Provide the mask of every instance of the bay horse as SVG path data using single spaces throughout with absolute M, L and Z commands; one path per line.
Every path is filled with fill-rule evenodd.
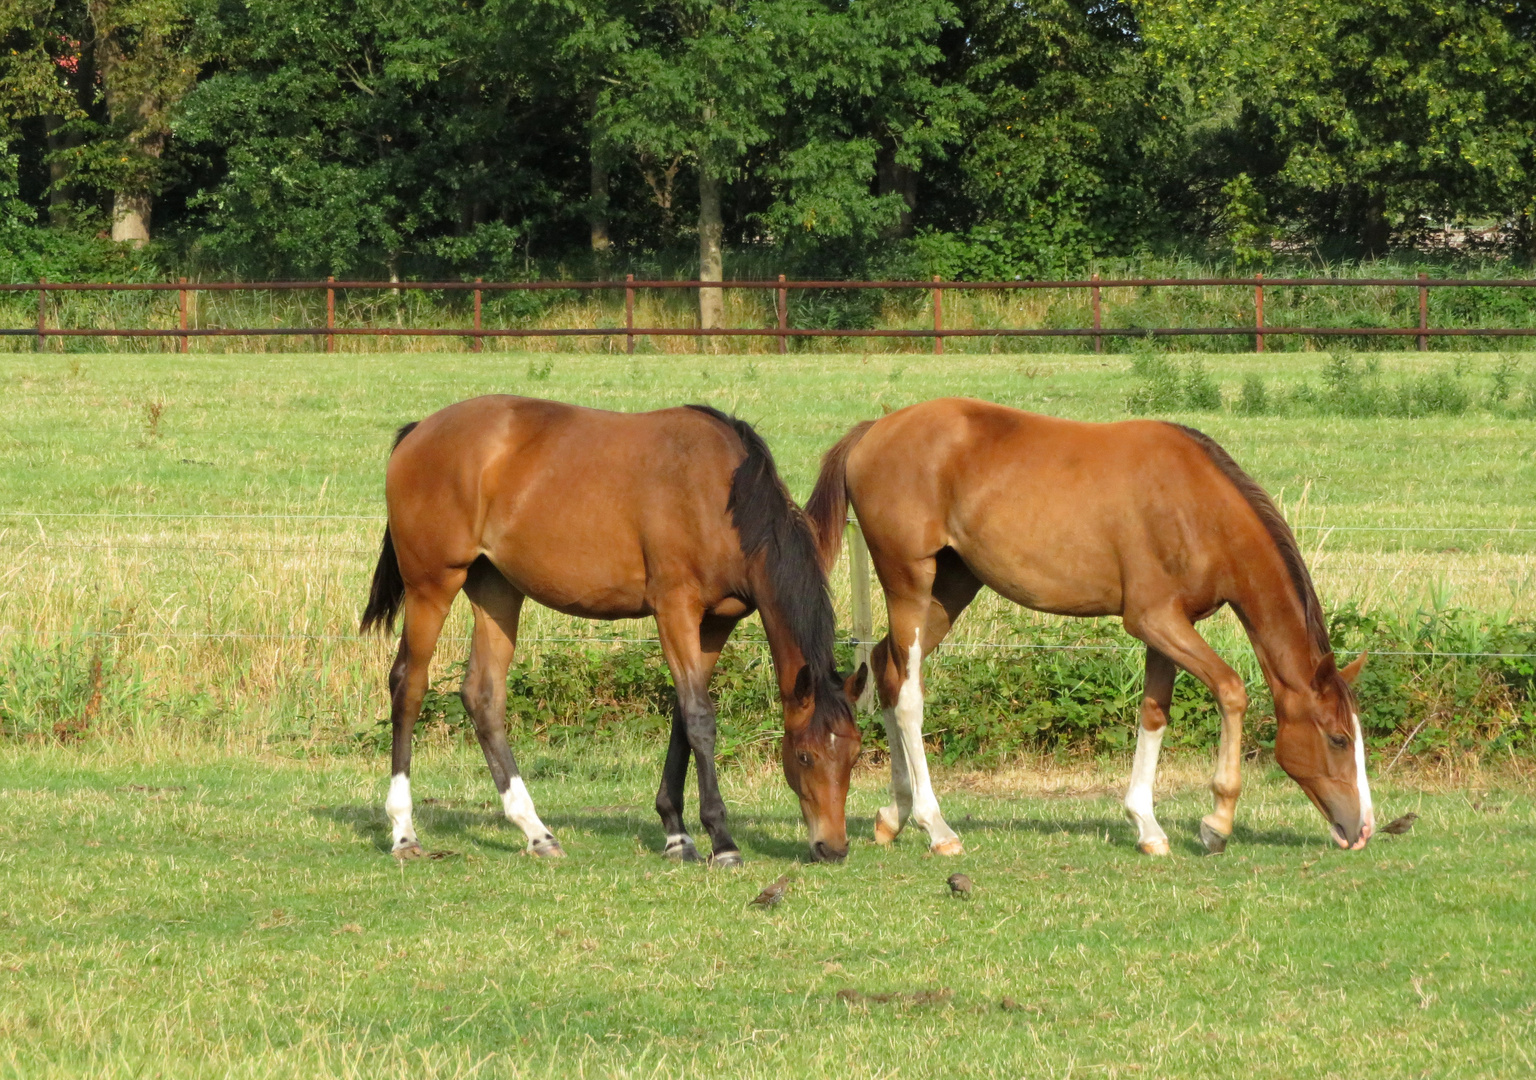
M 1339 847 L 1363 849 L 1375 826 L 1353 684 L 1365 654 L 1342 670 L 1337 666 L 1316 592 L 1294 536 L 1271 499 L 1214 440 L 1190 428 L 1159 421 L 1088 423 L 1043 416 L 977 400 L 941 398 L 856 425 L 826 453 L 807 513 L 817 531 L 824 569 L 836 559 L 851 502 L 886 597 L 890 631 L 874 650 L 871 662 L 891 748 L 893 803 L 877 813 L 876 840 L 888 844 L 912 817 L 926 830 L 936 853 L 958 854 L 963 844 L 943 819 L 930 783 L 922 738 L 921 660 L 936 648 L 983 585 L 1033 610 L 1068 616 L 1120 616 L 1127 631 L 1146 644 L 1145 686 L 1126 807 L 1144 854 L 1168 854 L 1169 842 L 1153 813 L 1153 782 L 1177 667 L 1209 686 L 1220 708 L 1221 729 L 1213 782 L 1214 811 L 1201 821 L 1200 839 L 1212 854 L 1225 849 L 1240 791 L 1240 737 L 1248 698 L 1241 679 L 1198 634 L 1194 624 L 1229 604 L 1245 628 L 1273 696 L 1277 719 L 1275 758 L 1328 820 Z
M 682 818 L 689 752 L 697 767 L 701 820 L 712 841 L 711 865 L 740 866 L 742 857 L 726 826 L 714 759 L 716 719 L 707 684 L 734 625 L 755 609 L 760 611 L 777 677 L 784 718 L 783 769 L 808 827 L 812 858 L 835 860 L 847 855 L 845 808 L 849 777 L 861 745 L 849 695 L 862 692 L 865 669 L 843 682 L 834 670 L 835 619 L 812 532 L 781 481 L 766 443 L 747 423 L 700 405 L 640 414 L 621 414 L 514 396 L 486 396 L 458 403 L 399 430 L 385 476 L 388 521 L 361 628 L 388 632 L 404 610 L 398 654 L 391 668 L 392 777 L 386 805 L 398 858 L 422 854 L 412 820 L 410 773 L 412 732 L 427 684 L 429 662 L 452 602 L 462 589 L 470 601 L 474 628 L 462 694 L 508 819 L 524 831 L 532 855 L 563 856 L 563 849 L 536 812 L 505 736 L 506 683 L 525 597 L 564 613 L 595 619 L 654 618 L 676 692 L 669 745 L 656 807 L 666 833 L 665 854 L 686 862 L 700 858 Z

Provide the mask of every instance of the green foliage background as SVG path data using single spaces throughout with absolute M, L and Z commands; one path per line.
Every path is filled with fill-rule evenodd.
M 0 16 L 0 278 L 112 278 L 183 271 L 216 276 L 514 276 L 689 273 L 700 169 L 721 178 L 729 274 L 1041 277 L 1077 272 L 1099 260 L 1179 253 L 1251 270 L 1287 261 L 1379 256 L 1394 247 L 1455 249 L 1528 263 L 1536 251 L 1536 19 L 1526 4 L 1399 0 L 1109 0 L 1046 0 L 1025 6 L 994 0 L 14 0 Z M 153 200 L 152 248 L 127 260 L 98 239 L 123 192 Z M 592 249 L 593 222 L 602 221 L 612 246 Z

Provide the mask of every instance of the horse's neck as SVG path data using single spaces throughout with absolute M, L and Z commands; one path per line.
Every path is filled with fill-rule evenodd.
M 1233 599 L 1272 691 L 1278 693 L 1281 687 L 1300 693 L 1309 687 L 1322 655 L 1308 628 L 1304 603 L 1277 553 L 1272 566 L 1263 564 L 1269 560 L 1248 563 L 1248 572 L 1242 575 L 1241 594 Z
M 805 662 L 803 652 L 779 614 L 771 593 L 764 589 L 758 592 L 757 606 L 767 639 L 781 695 L 786 698 L 792 694 L 796 677 Z

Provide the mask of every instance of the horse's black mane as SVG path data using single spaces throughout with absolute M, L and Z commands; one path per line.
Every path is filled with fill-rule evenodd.
M 1198 444 L 1212 462 L 1235 486 L 1257 515 L 1277 548 L 1304 609 L 1306 626 L 1310 637 L 1323 656 L 1331 656 L 1333 652 L 1321 605 L 1298 543 L 1283 516 L 1263 488 L 1247 474 L 1215 440 L 1202 432 L 1186 426 L 1173 424 Z
M 703 404 L 687 406 L 728 426 L 739 438 L 747 455 L 734 472 L 727 506 L 739 535 L 743 553 L 750 558 L 762 551 L 774 608 L 803 655 L 811 675 L 816 703 L 812 723 L 829 726 L 851 721 L 851 710 L 836 672 L 833 649 L 836 631 L 835 616 L 811 527 L 779 477 L 770 450 L 759 434 L 746 422 Z

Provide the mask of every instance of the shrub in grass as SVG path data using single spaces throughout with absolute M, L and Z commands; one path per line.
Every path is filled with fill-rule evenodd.
M 1158 414 L 1181 410 L 1214 411 L 1221 407 L 1222 397 L 1219 387 L 1198 357 L 1192 359 L 1186 367 L 1165 355 L 1153 352 L 1148 347 L 1136 353 L 1132 363 L 1132 374 L 1140 383 L 1126 399 L 1127 411 L 1138 414 Z
M 1182 384 L 1183 399 L 1186 407 L 1193 410 L 1206 411 L 1214 411 L 1221 408 L 1222 398 L 1220 388 L 1206 369 L 1202 360 L 1197 356 L 1190 360 Z
M 117 726 L 137 711 L 144 699 L 144 685 L 117 659 L 117 643 L 108 636 L 79 633 L 48 645 L 26 638 L 17 638 L 0 658 L 0 737 L 76 741 Z
M 1256 374 L 1250 374 L 1244 380 L 1239 397 L 1235 404 L 1236 411 L 1244 415 L 1259 416 L 1268 414 L 1272 407 L 1270 396 L 1263 378 Z

